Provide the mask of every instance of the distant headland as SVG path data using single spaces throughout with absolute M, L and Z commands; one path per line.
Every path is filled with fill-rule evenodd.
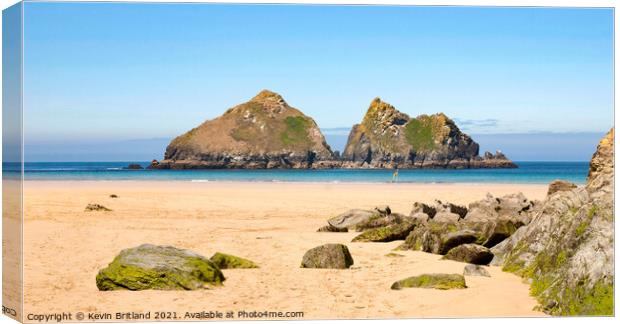
M 428 168 L 460 169 L 467 168 L 517 168 L 515 164 L 499 151 L 494 154 L 486 151 L 483 156 L 479 156 L 479 145 L 468 135 L 462 132 L 452 120 L 442 113 L 411 118 L 379 98 L 372 101 L 361 123 L 353 126 L 343 153 L 332 151 L 314 120 L 297 109 L 288 105 L 281 95 L 268 90 L 263 90 L 250 100 L 227 110 L 223 115 L 208 121 L 172 140 L 167 147 L 163 161 L 154 161 L 149 168 L 158 169 L 315 169 L 340 168 L 401 168 L 405 169 Z

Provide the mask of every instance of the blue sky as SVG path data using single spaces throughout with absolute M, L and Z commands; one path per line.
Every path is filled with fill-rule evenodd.
M 605 9 L 439 7 L 220 5 L 199 4 L 27 3 L 25 9 L 25 36 L 24 97 L 26 142 L 35 146 L 47 143 L 63 145 L 169 138 L 191 129 L 206 119 L 217 117 L 230 107 L 247 100 L 264 88 L 281 93 L 289 103 L 312 116 L 323 129 L 346 128 L 360 121 L 372 98 L 378 96 L 412 116 L 427 113 L 443 112 L 455 119 L 462 129 L 472 134 L 603 133 L 613 125 L 613 11 Z M 548 154 L 554 156 L 572 148 L 568 145 Z

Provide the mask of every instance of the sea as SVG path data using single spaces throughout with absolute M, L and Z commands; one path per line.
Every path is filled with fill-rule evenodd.
M 27 162 L 24 166 L 24 179 L 29 180 L 50 180 L 105 181 L 128 180 L 207 182 L 229 181 L 272 182 L 367 183 L 383 183 L 392 182 L 393 170 L 361 169 L 290 170 L 127 170 L 127 164 L 136 163 L 146 167 L 151 162 L 141 162 L 127 161 L 125 162 Z M 515 162 L 519 167 L 515 169 L 429 169 L 399 170 L 398 183 L 519 183 L 546 184 L 556 179 L 566 180 L 578 184 L 585 183 L 589 167 L 589 162 Z M 3 177 L 19 177 L 19 164 L 3 163 Z

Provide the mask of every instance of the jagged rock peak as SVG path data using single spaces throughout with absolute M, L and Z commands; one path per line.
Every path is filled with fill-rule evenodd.
M 275 104 L 284 105 L 286 106 L 287 104 L 281 95 L 275 92 L 265 89 L 264 89 L 251 99 L 250 102 L 254 102 L 264 104 Z
M 385 127 L 392 125 L 402 125 L 406 123 L 410 118 L 408 115 L 398 111 L 393 105 L 381 100 L 378 96 L 372 100 L 364 118 L 362 124 L 369 128 L 371 127 L 375 127 L 379 124 Z

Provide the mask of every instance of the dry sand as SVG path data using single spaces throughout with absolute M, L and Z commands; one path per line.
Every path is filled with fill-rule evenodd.
M 25 185 L 24 268 L 25 292 L 24 313 L 47 313 L 55 311 L 87 312 L 170 311 L 182 319 L 186 312 L 215 311 L 303 311 L 305 319 L 519 316 L 543 316 L 532 309 L 537 304 L 520 278 L 490 266 L 491 277 L 466 277 L 468 289 L 445 291 L 422 289 L 389 290 L 395 280 L 424 273 L 462 273 L 464 263 L 440 260 L 440 256 L 416 251 L 397 252 L 405 257 L 385 257 L 402 242 L 380 243 L 350 243 L 356 233 L 317 233 L 316 229 L 325 224 L 325 219 L 352 208 L 367 208 L 388 203 L 394 212 L 408 213 L 414 201 L 432 202 L 434 198 L 464 204 L 483 198 L 487 192 L 498 195 L 521 191 L 530 199 L 543 199 L 547 188 L 543 185 L 469 184 L 359 184 L 229 183 L 150 182 L 115 181 L 109 182 L 27 181 Z M 223 270 L 227 279 L 223 287 L 199 291 L 126 291 L 100 292 L 95 285 L 95 277 L 99 269 L 106 266 L 120 250 L 145 243 L 169 245 L 193 250 L 208 257 L 219 251 L 248 258 L 260 264 L 261 269 Z M 356 263 L 350 270 L 323 270 L 298 268 L 304 252 L 318 245 L 337 242 L 347 244 Z M 99 203 L 111 208 L 113 212 L 83 212 L 87 203 Z M 109 194 L 117 194 L 120 198 L 110 198 Z

